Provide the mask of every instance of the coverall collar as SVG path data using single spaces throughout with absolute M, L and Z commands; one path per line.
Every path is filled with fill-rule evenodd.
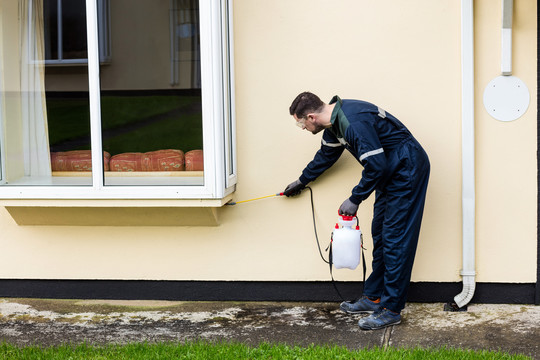
M 330 121 L 331 121 L 332 126 L 331 128 L 333 133 L 339 138 L 344 138 L 345 131 L 349 126 L 349 122 L 343 111 L 341 109 L 342 101 L 339 96 L 335 95 L 331 100 L 329 104 L 335 104 L 334 108 L 332 112 Z
M 331 115 L 331 122 L 333 125 L 337 117 L 338 113 L 341 108 L 342 101 L 340 97 L 337 95 L 335 95 L 331 100 L 329 103 L 330 105 L 335 103 L 335 105 Z

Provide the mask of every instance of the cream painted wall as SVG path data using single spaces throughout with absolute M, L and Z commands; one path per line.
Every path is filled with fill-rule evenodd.
M 344 98 L 358 98 L 374 102 L 399 118 L 408 126 L 428 151 L 432 165 L 432 173 L 417 260 L 413 275 L 416 281 L 457 281 L 461 264 L 460 173 L 460 3 L 454 1 L 434 2 L 426 1 L 400 2 L 318 1 L 315 7 L 311 1 L 274 2 L 270 5 L 255 1 L 237 1 L 236 6 L 236 64 L 242 71 L 237 74 L 237 96 L 247 100 L 237 104 L 239 137 L 247 139 L 239 144 L 239 168 L 244 170 L 243 162 L 252 163 L 246 149 L 265 157 L 256 160 L 274 175 L 239 172 L 238 198 L 249 198 L 262 191 L 258 188 L 266 186 L 268 192 L 281 187 L 298 177 L 302 168 L 312 157 L 320 143 L 320 137 L 298 131 L 288 113 L 288 107 L 296 94 L 309 89 L 328 101 L 335 93 Z M 338 207 L 350 194 L 350 189 L 358 182 L 362 168 L 351 156 L 346 156 L 328 173 L 313 183 L 323 239 L 327 239 L 336 220 Z M 309 252 L 314 266 L 323 270 L 322 278 L 328 278 L 323 263 L 317 258 L 309 215 L 308 194 L 299 199 L 279 199 L 281 211 L 286 212 L 283 219 L 284 235 L 275 240 L 299 254 Z M 361 227 L 366 233 L 366 247 L 371 251 L 370 226 L 373 198 L 360 205 Z M 360 271 L 340 270 L 338 279 L 360 279 Z M 273 106 L 263 109 L 256 107 L 261 98 Z M 290 212 L 301 215 L 302 221 L 290 222 Z M 267 118 L 273 123 L 263 131 L 257 131 Z M 256 204 L 263 209 L 267 204 Z
M 537 104 L 536 65 L 537 53 L 536 28 L 536 0 L 514 0 L 513 37 L 513 75 L 519 77 L 526 83 L 531 95 L 531 106 L 523 117 L 515 121 L 507 123 L 497 121 L 490 117 L 482 105 L 483 92 L 487 84 L 500 73 L 500 44 L 501 10 L 500 6 L 493 6 L 489 0 L 477 1 L 475 23 L 476 60 L 475 64 L 476 76 L 475 84 L 476 88 L 477 174 L 477 270 L 480 278 L 489 281 L 521 281 L 534 281 L 534 273 L 536 269 L 536 227 L 537 215 L 536 182 L 537 170 L 536 166 Z
M 344 98 L 358 98 L 374 102 L 401 119 L 422 143 L 430 156 L 432 171 L 422 231 L 412 281 L 458 281 L 461 264 L 461 186 L 460 3 L 452 0 L 371 1 L 343 0 L 338 2 L 327 0 L 234 0 L 238 170 L 238 182 L 235 200 L 242 200 L 278 192 L 297 177 L 319 147 L 320 137 L 298 130 L 288 112 L 289 103 L 301 91 L 312 90 L 328 101 L 335 93 Z M 10 250 L 0 253 L 0 278 L 222 280 L 329 280 L 328 266 L 320 260 L 314 239 L 308 192 L 296 198 L 274 198 L 225 207 L 219 210 L 220 227 L 119 227 L 17 226 L 4 208 L 0 208 L 1 248 Z M 478 282 L 536 282 L 536 1 L 516 0 L 514 24 L 514 74 L 525 81 L 531 91 L 531 105 L 524 117 L 511 123 L 499 123 L 484 112 L 481 99 L 483 87 L 499 73 L 500 4 L 489 0 L 476 0 L 476 32 L 477 248 Z M 350 155 L 344 155 L 333 168 L 312 184 L 320 239 L 324 248 L 337 217 L 337 209 L 359 179 L 362 168 Z M 368 261 L 372 247 L 369 233 L 373 202 L 371 198 L 360 206 L 360 224 L 365 233 Z M 360 280 L 362 271 L 336 270 L 338 280 Z

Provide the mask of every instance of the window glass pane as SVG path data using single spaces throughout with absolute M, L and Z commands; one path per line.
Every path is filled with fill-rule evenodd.
M 44 37 L 45 45 L 45 58 L 48 64 L 68 63 L 75 64 L 86 62 L 87 56 L 86 21 L 86 15 L 85 0 L 39 0 L 43 5 Z
M 45 60 L 55 59 L 59 59 L 58 46 L 59 45 L 58 38 L 58 0 L 44 0 L 43 4 L 44 10 L 44 30 L 45 52 Z
M 110 0 L 111 34 L 111 57 L 109 65 L 101 67 L 101 83 L 102 137 L 103 149 L 112 155 L 105 175 L 105 185 L 203 185 L 203 160 L 199 32 L 198 0 L 161 0 L 157 1 L 137 0 Z
M 85 0 L 62 0 L 62 39 L 63 59 L 87 59 L 86 25 L 86 15 Z
M 5 172 L 4 183 L 10 185 L 91 185 L 91 162 L 89 136 L 88 80 L 86 67 L 70 68 L 56 68 L 45 71 L 44 63 L 45 47 L 44 14 L 52 10 L 44 6 L 43 0 L 19 0 L 20 14 L 17 25 L 18 37 L 3 31 L 2 53 L 9 54 L 9 67 L 17 76 L 10 76 L 4 85 L 6 110 L 4 121 L 4 152 Z M 11 7 L 6 7 L 5 11 L 14 11 Z

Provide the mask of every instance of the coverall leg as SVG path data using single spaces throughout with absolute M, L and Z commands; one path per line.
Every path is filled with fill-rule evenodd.
M 413 138 L 403 142 L 400 147 L 388 154 L 388 159 L 392 175 L 378 195 L 376 201 L 372 226 L 374 244 L 373 257 L 373 271 L 365 285 L 364 294 L 368 296 L 377 296 L 377 291 L 381 296 L 381 306 L 398 313 L 404 308 L 417 246 L 424 206 L 430 167 L 427 155 L 420 145 Z M 380 294 L 381 282 L 383 290 Z
M 384 288 L 384 273 L 385 269 L 383 253 L 383 248 L 382 235 L 384 215 L 386 207 L 386 195 L 384 192 L 377 190 L 375 196 L 374 212 L 371 229 L 373 242 L 373 249 L 372 272 L 365 282 L 364 287 L 363 294 L 371 298 L 379 298 L 382 296 Z

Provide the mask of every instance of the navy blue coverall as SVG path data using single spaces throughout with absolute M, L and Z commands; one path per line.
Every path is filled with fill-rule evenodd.
M 381 298 L 381 306 L 398 313 L 404 308 L 417 246 L 430 170 L 429 160 L 425 151 L 404 125 L 395 117 L 373 104 L 357 100 L 342 100 L 336 95 L 329 104 L 335 104 L 331 117 L 332 126 L 324 130 L 321 148 L 303 171 L 300 180 L 304 185 L 314 180 L 336 162 L 346 148 L 363 166 L 361 180 L 352 190 L 349 200 L 358 205 L 375 191 L 374 217 L 372 223 L 373 253 L 372 272 L 364 285 L 364 295 L 373 298 Z

